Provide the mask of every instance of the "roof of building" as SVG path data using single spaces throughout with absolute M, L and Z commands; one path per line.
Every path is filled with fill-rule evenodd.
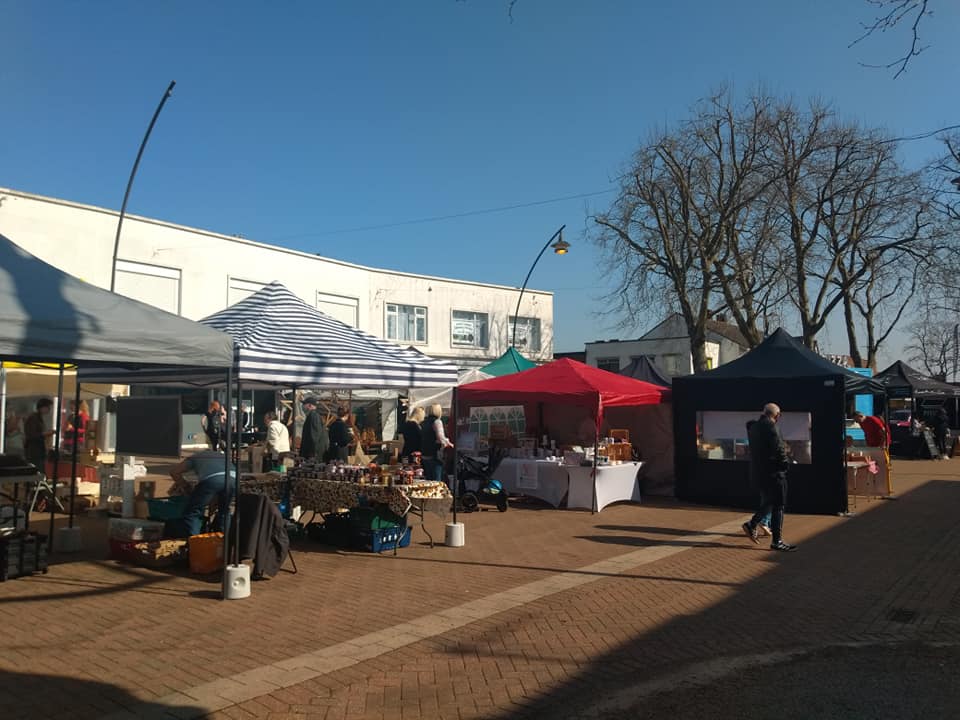
M 721 320 L 706 320 L 706 330 L 733 342 L 743 349 L 750 349 L 750 344 L 736 325 Z M 639 338 L 625 339 L 596 340 L 585 344 L 587 345 L 624 342 L 634 342 L 652 339 L 648 336 L 673 318 L 679 317 L 679 313 L 672 313 L 658 323 Z M 667 338 L 655 338 L 661 340 Z

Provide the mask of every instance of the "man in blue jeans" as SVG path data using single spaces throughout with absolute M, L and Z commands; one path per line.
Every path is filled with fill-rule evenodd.
M 772 402 L 764 407 L 763 413 L 758 420 L 748 425 L 748 435 L 750 455 L 750 469 L 751 481 L 761 492 L 761 506 L 752 518 L 742 526 L 745 534 L 756 544 L 759 526 L 770 518 L 772 533 L 771 550 L 782 552 L 793 552 L 797 547 L 782 541 L 783 518 L 787 494 L 787 469 L 790 463 L 785 444 L 777 426 L 781 413 L 781 408 Z
M 215 497 L 220 497 L 220 511 L 218 515 L 218 529 L 222 532 L 226 515 L 225 511 L 230 499 L 237 470 L 231 466 L 231 482 L 225 482 L 225 456 L 223 452 L 212 450 L 206 450 L 189 457 L 171 469 L 170 474 L 177 484 L 182 484 L 184 474 L 190 471 L 196 472 L 198 483 L 190 495 L 183 515 L 177 524 L 180 536 L 186 537 L 198 534 L 202 531 L 206 509 Z

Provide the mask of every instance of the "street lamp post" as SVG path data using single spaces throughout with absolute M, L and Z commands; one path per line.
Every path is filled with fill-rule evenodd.
M 127 204 L 137 170 L 145 148 L 158 117 L 164 106 L 166 101 L 172 94 L 176 81 L 171 81 L 162 98 L 149 124 L 136 156 L 126 188 L 119 216 L 112 261 L 110 288 L 111 293 L 115 290 L 116 269 L 117 263 L 121 230 Z
M 516 347 L 517 328 L 522 298 L 531 275 L 537 264 L 548 247 L 553 247 L 554 253 L 558 255 L 563 255 L 569 253 L 569 244 L 562 239 L 562 233 L 566 225 L 562 225 L 548 240 L 536 257 L 528 272 L 521 288 L 517 303 L 514 319 L 511 347 Z

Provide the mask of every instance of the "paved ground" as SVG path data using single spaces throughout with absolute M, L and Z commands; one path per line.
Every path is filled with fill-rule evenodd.
M 600 514 L 530 509 L 467 516 L 467 548 L 455 549 L 416 544 L 396 557 L 338 553 L 303 545 L 296 557 L 301 572 L 256 584 L 248 601 L 220 602 L 217 582 L 138 569 L 103 560 L 102 529 L 85 524 L 86 556 L 63 557 L 47 576 L 0 583 L 0 702 L 4 718 L 192 717 L 249 718 L 773 717 L 781 706 L 785 717 L 945 717 L 960 711 L 956 695 L 941 679 L 954 673 L 960 636 L 959 486 L 953 461 L 897 463 L 898 501 L 860 501 L 856 517 L 787 516 L 787 539 L 803 544 L 799 552 L 785 557 L 754 546 L 738 533 L 743 513 L 665 501 L 609 508 Z M 442 520 L 433 519 L 434 535 L 442 535 Z

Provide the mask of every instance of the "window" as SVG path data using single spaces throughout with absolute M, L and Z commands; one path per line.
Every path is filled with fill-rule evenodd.
M 597 365 L 598 369 L 616 373 L 620 371 L 620 359 L 616 357 L 597 358 Z
M 541 348 L 541 326 L 539 318 L 517 317 L 510 316 L 509 330 L 510 334 L 507 340 L 508 344 L 513 343 L 514 331 L 514 327 L 516 327 L 516 344 L 517 349 L 532 352 L 539 352 Z
M 181 270 L 140 263 L 118 260 L 115 277 L 115 287 L 118 294 L 140 301 L 174 314 L 180 314 Z
M 336 295 L 317 291 L 316 296 L 316 306 L 318 310 L 352 327 L 358 327 L 359 303 L 357 298 Z
M 666 354 L 662 356 L 663 368 L 667 375 L 672 376 L 676 376 L 682 374 L 681 363 L 681 355 L 677 354 Z
M 710 460 L 740 460 L 745 461 L 749 459 L 749 447 L 746 424 L 759 418 L 759 412 L 705 411 L 697 415 L 698 443 L 698 454 L 700 458 Z M 801 412 L 783 412 L 778 422 L 778 427 L 788 447 L 788 455 L 799 464 L 808 464 L 812 463 L 811 438 L 811 414 Z
M 265 283 L 251 281 L 230 277 L 228 280 L 228 288 L 227 305 L 228 307 L 237 303 L 256 293 L 264 287 Z
M 395 341 L 426 344 L 427 340 L 427 307 L 393 304 L 387 303 L 386 308 L 386 333 L 387 339 Z
M 488 348 L 488 314 L 454 310 L 452 314 L 451 335 L 451 346 L 463 347 Z

